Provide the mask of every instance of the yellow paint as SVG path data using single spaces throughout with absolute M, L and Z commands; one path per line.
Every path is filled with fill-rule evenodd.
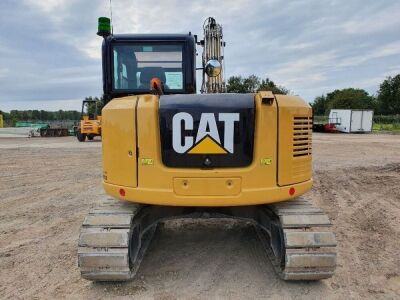
M 310 115 L 311 109 L 304 101 L 297 97 L 292 96 L 276 95 L 275 101 L 267 104 L 262 104 L 262 95 L 258 92 L 255 96 L 256 111 L 253 161 L 251 165 L 241 168 L 198 169 L 194 168 L 168 168 L 162 164 L 158 110 L 159 106 L 159 98 L 155 95 L 132 96 L 115 99 L 108 103 L 103 110 L 103 166 L 107 176 L 102 182 L 107 193 L 120 199 L 119 189 L 124 186 L 125 194 L 124 199 L 133 202 L 160 205 L 191 206 L 227 206 L 250 205 L 277 202 L 292 199 L 310 190 L 312 185 L 311 172 L 311 155 L 306 157 L 293 157 L 293 133 L 293 116 Z M 149 158 L 153 159 L 152 167 L 136 162 Z M 262 159 L 270 159 L 272 163 L 267 166 L 261 163 Z M 293 196 L 289 196 L 289 190 L 293 186 L 296 191 Z M 127 156 L 127 152 L 134 149 L 133 157 Z M 136 136 L 139 155 L 136 161 Z M 232 188 L 228 190 L 227 183 L 231 179 Z M 278 124 L 279 126 L 279 144 L 278 141 Z
M 227 154 L 227 151 L 218 144 L 212 139 L 208 136 L 207 136 L 203 139 L 189 151 L 187 152 L 190 154 Z
M 110 182 L 117 183 L 122 186 L 137 187 L 136 166 L 136 143 L 135 134 L 136 130 L 134 118 L 135 114 L 136 96 L 132 96 L 112 101 L 107 106 L 102 112 L 103 120 L 102 144 L 103 160 L 103 170 L 106 175 L 105 181 Z
M 298 96 L 276 95 L 276 98 L 279 104 L 279 151 L 278 163 L 279 167 L 278 178 L 278 184 L 283 186 L 308 180 L 312 175 L 312 160 L 311 155 L 301 156 L 295 157 L 293 156 L 296 143 L 311 142 L 312 130 L 312 112 L 311 107 Z M 294 118 L 302 118 L 299 120 L 310 123 L 307 125 L 295 125 L 296 119 Z M 294 141 L 295 137 L 301 137 L 309 139 Z M 297 136 L 294 134 L 302 134 Z M 299 153 L 304 154 L 304 152 Z
M 90 135 L 95 136 L 100 136 L 101 134 L 101 127 L 102 116 L 97 116 L 96 120 L 89 120 L 89 117 L 87 116 L 83 116 L 83 118 L 80 123 L 80 130 L 82 134 Z
M 310 190 L 312 186 L 312 179 L 307 181 L 289 186 L 279 187 L 279 186 L 249 189 L 244 187 L 243 180 L 241 186 L 241 192 L 236 195 L 214 195 L 210 196 L 202 194 L 200 189 L 191 193 L 198 195 L 179 195 L 173 190 L 172 185 L 170 189 L 153 189 L 124 187 L 125 193 L 123 199 L 137 203 L 157 205 L 184 206 L 233 206 L 254 205 L 265 204 L 284 201 L 296 198 Z M 103 186 L 107 194 L 111 195 L 112 197 L 122 199 L 119 193 L 120 185 L 114 185 L 103 181 Z M 294 187 L 296 191 L 293 196 L 289 196 L 289 187 Z
M 0 112 L 0 128 L 3 128 L 4 125 L 3 120 L 3 116 Z
M 181 196 L 221 196 L 238 195 L 241 191 L 241 178 L 238 177 L 234 178 L 194 178 L 190 177 L 188 178 L 174 178 L 173 183 L 173 190 L 176 195 Z

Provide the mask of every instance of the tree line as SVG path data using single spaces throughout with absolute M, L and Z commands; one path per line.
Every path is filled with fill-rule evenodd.
M 33 110 L 12 110 L 8 113 L 6 112 L 2 112 L 5 123 L 14 126 L 17 121 L 31 121 L 35 122 L 42 121 L 49 121 L 80 120 L 80 112 L 72 110 L 68 111 L 61 110 L 57 111 Z
M 258 91 L 271 91 L 276 94 L 288 94 L 291 92 L 284 87 L 276 84 L 271 80 L 267 77 L 266 79 L 262 79 L 255 75 L 251 75 L 247 77 L 237 76 L 232 76 L 228 79 L 227 84 L 227 93 L 254 93 Z
M 33 122 L 48 121 L 77 121 L 81 119 L 81 112 L 74 110 L 60 110 L 56 111 L 36 110 L 11 110 L 9 113 L 0 111 L 3 115 L 4 122 L 9 126 L 15 126 L 16 122 L 21 121 L 29 121 Z M 101 110 L 103 106 L 102 98 L 94 97 L 86 97 L 85 100 L 95 100 L 97 103 L 97 113 L 101 115 Z M 94 113 L 96 109 L 96 105 L 91 105 L 87 107 L 87 113 Z
M 316 97 L 311 104 L 315 115 L 327 115 L 332 108 L 341 109 L 374 109 L 376 115 L 400 115 L 400 74 L 393 77 L 387 77 L 380 85 L 376 95 L 371 95 L 363 89 L 351 88 L 337 89 L 324 95 Z M 276 94 L 291 94 L 290 90 L 283 86 L 277 84 L 268 78 L 262 79 L 254 74 L 247 77 L 239 76 L 231 76 L 227 82 L 227 93 L 253 93 L 262 90 L 267 91 L 271 91 Z M 3 112 L 3 118 L 6 124 L 14 126 L 17 121 L 44 121 L 71 120 L 76 121 L 81 118 L 81 112 L 74 110 L 65 111 L 63 110 L 54 111 L 36 110 L 11 110 L 9 113 Z M 86 97 L 85 100 L 95 100 L 97 104 L 97 114 L 101 114 L 101 110 L 103 106 L 103 99 L 96 97 Z M 95 105 L 87 107 L 88 113 L 95 113 Z
M 363 89 L 353 88 L 337 89 L 324 95 L 316 97 L 311 104 L 315 115 L 327 115 L 332 108 L 339 109 L 373 109 L 375 114 L 386 115 L 396 115 L 400 114 L 400 74 L 393 77 L 387 77 L 380 85 L 376 95 L 371 95 Z M 227 82 L 227 91 L 234 93 L 251 93 L 263 90 L 271 91 L 277 94 L 290 94 L 290 90 L 282 86 L 276 84 L 268 78 L 262 79 L 254 75 L 250 75 L 249 77 L 235 76 L 230 77 Z
M 348 88 L 337 90 L 315 98 L 314 102 L 310 104 L 313 108 L 314 115 L 328 115 L 331 108 L 340 109 L 373 109 L 376 115 L 396 115 L 400 114 L 400 74 L 395 76 L 386 78 L 380 85 L 376 95 L 369 95 L 368 92 L 362 89 Z

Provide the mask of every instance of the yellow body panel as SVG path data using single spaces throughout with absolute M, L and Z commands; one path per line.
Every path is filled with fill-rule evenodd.
M 278 144 L 278 136 L 292 135 L 293 116 L 303 115 L 307 117 L 312 113 L 310 107 L 300 98 L 288 96 L 277 96 L 276 100 L 268 104 L 263 104 L 262 96 L 259 92 L 255 97 L 256 120 L 253 161 L 251 165 L 241 168 L 193 169 L 168 168 L 162 164 L 158 109 L 159 101 L 158 96 L 150 95 L 131 96 L 113 100 L 103 108 L 103 160 L 104 176 L 103 185 L 107 193 L 118 198 L 135 202 L 160 205 L 191 206 L 232 206 L 262 204 L 287 200 L 298 196 L 308 191 L 312 185 L 311 172 L 300 178 L 295 171 L 288 170 L 292 167 L 298 168 L 297 161 L 293 159 L 293 146 L 285 143 L 290 143 L 288 139 Z M 309 155 L 307 168 L 311 169 L 311 157 Z M 289 172 L 287 176 L 279 177 L 281 172 Z M 291 120 L 289 125 L 283 125 L 287 120 Z M 138 157 L 136 158 L 136 145 L 138 149 Z M 132 156 L 127 154 L 132 150 Z
M 110 102 L 107 109 L 103 111 L 103 134 L 102 138 L 103 150 L 103 180 L 106 182 L 113 182 L 123 186 L 137 187 L 136 154 L 136 125 L 134 120 L 137 97 L 134 96 Z
M 181 178 L 174 178 L 173 185 L 174 193 L 178 195 L 189 196 L 225 196 L 238 195 L 241 190 L 241 177 L 225 178 L 191 178 L 183 177 Z
M 97 136 L 101 135 L 101 128 L 102 116 L 97 116 L 96 120 L 89 120 L 88 116 L 84 116 L 80 123 L 80 130 L 82 134 Z
M 4 125 L 3 120 L 3 116 L 4 115 L 0 114 L 0 128 L 3 128 Z
M 302 182 L 312 177 L 311 151 L 312 119 L 312 113 L 311 109 L 299 96 L 275 95 L 279 106 L 279 137 L 278 150 L 279 154 L 278 165 L 279 165 L 278 180 L 278 185 L 287 185 L 296 182 Z

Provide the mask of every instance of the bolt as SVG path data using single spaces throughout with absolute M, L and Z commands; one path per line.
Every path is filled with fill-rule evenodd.
M 206 159 L 205 157 L 204 164 L 206 167 L 212 166 L 211 165 L 212 163 L 210 159 L 207 157 Z

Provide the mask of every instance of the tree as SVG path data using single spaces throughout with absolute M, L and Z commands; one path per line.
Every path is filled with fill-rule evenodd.
M 327 93 L 327 96 L 323 95 L 316 97 L 313 103 L 311 103 L 312 108 L 315 115 L 327 115 L 330 109 L 375 109 L 377 105 L 376 99 L 368 94 L 368 92 L 362 89 L 347 88 L 340 90 L 334 90 L 333 92 Z
M 39 110 L 33 110 L 32 113 L 32 119 L 35 120 L 40 120 L 40 114 Z
M 288 94 L 289 90 L 281 86 L 277 86 L 273 81 L 268 78 L 261 80 L 258 76 L 254 75 L 250 75 L 249 77 L 245 78 L 241 76 L 232 76 L 228 79 L 227 88 L 227 93 L 254 93 L 258 91 L 271 91 L 277 94 Z
M 377 105 L 379 113 L 388 115 L 393 114 L 400 114 L 400 73 L 394 77 L 389 77 L 383 81 L 379 88 L 378 95 L 378 103 Z
M 268 78 L 264 79 L 261 82 L 260 86 L 258 87 L 258 91 L 262 90 L 263 91 L 271 91 L 275 94 L 289 94 L 290 92 L 289 90 L 282 86 L 277 86 L 273 81 Z
M 311 103 L 311 107 L 312 105 L 314 115 L 318 115 L 322 116 L 323 115 L 327 115 L 328 113 L 329 107 L 328 109 L 329 103 L 327 98 L 325 95 L 321 95 L 321 96 L 316 97 L 313 103 Z
M 101 115 L 101 111 L 104 105 L 104 101 L 103 97 L 100 98 L 96 97 L 88 96 L 90 97 L 85 97 L 85 101 L 96 101 L 96 105 L 92 104 L 93 105 L 88 105 L 87 103 L 87 113 L 94 114 L 95 112 L 99 115 Z M 96 112 L 96 107 L 97 107 L 97 111 Z
M 337 90 L 327 94 L 327 100 L 329 104 L 328 107 L 331 109 L 372 109 L 376 107 L 375 102 L 373 97 L 369 95 L 366 91 L 362 89 L 346 88 L 347 89 Z
M 232 76 L 228 79 L 227 86 L 227 92 L 230 93 L 250 93 L 250 91 L 248 89 L 248 87 L 244 82 L 245 79 L 241 76 Z
M 250 93 L 255 93 L 260 85 L 260 78 L 254 75 L 250 75 L 249 77 L 245 78 L 244 77 L 243 83 L 246 91 L 247 91 Z

